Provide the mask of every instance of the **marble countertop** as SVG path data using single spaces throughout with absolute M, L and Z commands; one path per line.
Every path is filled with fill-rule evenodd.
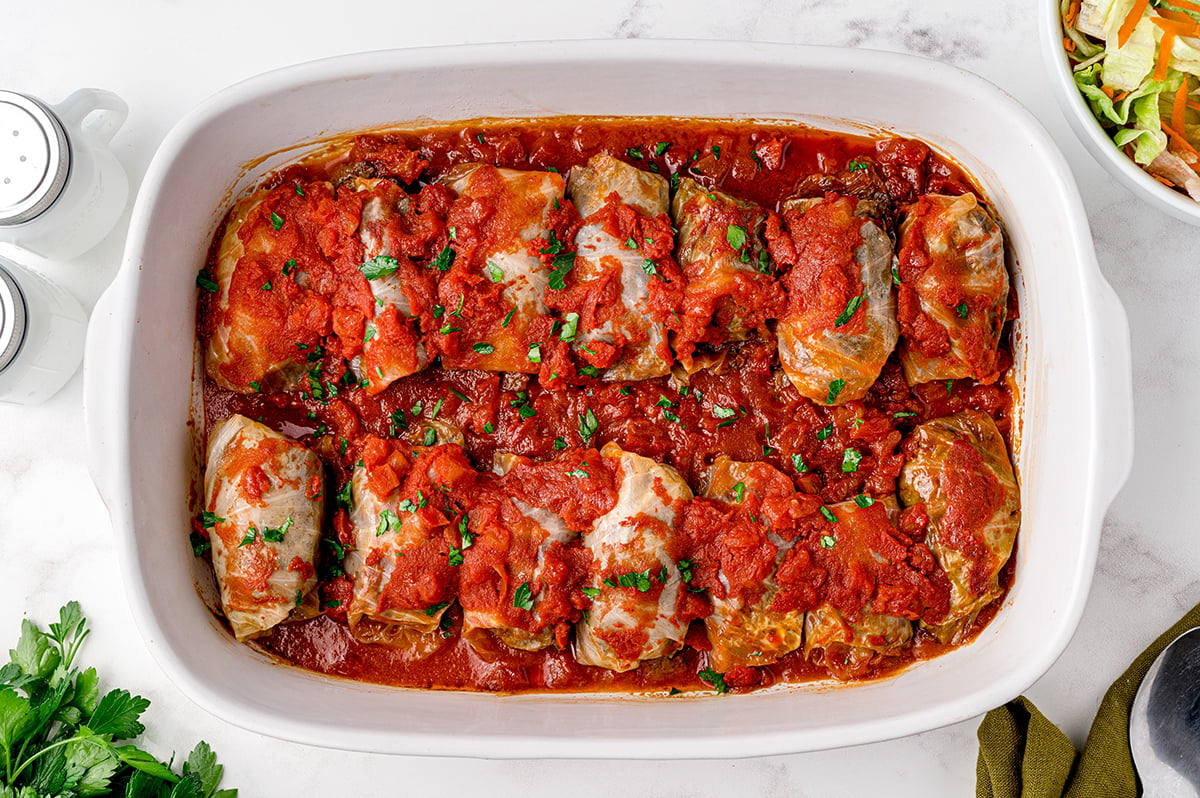
M 57 102 L 80 85 L 107 88 L 126 98 L 133 112 L 113 143 L 127 171 L 138 180 L 164 135 L 186 111 L 217 89 L 265 70 L 327 55 L 406 46 L 558 38 L 716 38 L 850 46 L 922 54 L 980 73 L 1029 107 L 1058 140 L 1076 174 L 1091 222 L 1100 266 L 1127 308 L 1132 330 L 1137 451 L 1131 477 L 1105 520 L 1097 573 L 1080 627 L 1062 658 L 1026 693 L 1080 746 L 1103 692 L 1140 649 L 1200 599 L 1200 547 L 1182 509 L 1200 483 L 1200 428 L 1191 417 L 1193 398 L 1200 390 L 1200 339 L 1192 318 L 1200 293 L 1192 262 L 1200 231 L 1159 214 L 1114 183 L 1075 140 L 1053 100 L 1037 49 L 1033 2 L 770 0 L 616 0 L 590 3 L 451 0 L 424 5 L 364 0 L 354 4 L 147 0 L 61 2 L 8 4 L 0 31 L 0 85 Z M 79 599 L 95 628 L 83 654 L 109 684 L 127 687 L 151 699 L 145 746 L 164 758 L 202 738 L 212 743 L 226 767 L 226 786 L 239 786 L 244 796 L 375 793 L 384 783 L 414 794 L 482 792 L 547 796 L 567 784 L 574 795 L 758 795 L 818 796 L 843 794 L 850 773 L 857 793 L 885 792 L 894 796 L 961 795 L 973 793 L 978 718 L 908 738 L 834 751 L 743 760 L 690 762 L 499 761 L 378 756 L 312 748 L 262 737 L 220 721 L 186 699 L 153 663 L 133 625 L 117 572 L 110 520 L 87 473 L 79 375 L 41 407 L 0 407 L 0 640 L 15 642 L 22 616 L 46 623 L 64 600 Z M 44 269 L 90 306 L 112 277 L 119 262 L 127 214 L 104 243 L 80 259 Z

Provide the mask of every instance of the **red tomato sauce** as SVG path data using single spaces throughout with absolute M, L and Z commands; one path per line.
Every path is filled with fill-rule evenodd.
M 253 282 L 279 272 L 284 263 L 271 263 L 233 288 L 280 328 L 281 357 L 302 344 L 310 391 L 240 395 L 204 381 L 204 413 L 208 429 L 235 412 L 256 419 L 312 448 L 325 462 L 328 520 L 317 567 L 323 615 L 278 626 L 257 644 L 295 666 L 350 679 L 423 688 L 498 691 L 690 691 L 710 689 L 698 676 L 709 648 L 701 620 L 694 621 L 681 651 L 623 674 L 577 664 L 569 651 L 567 619 L 578 618 L 581 575 L 588 565 L 574 546 L 547 557 L 546 611 L 558 621 L 555 646 L 537 653 L 506 648 L 498 655 L 481 655 L 462 639 L 462 609 L 453 602 L 443 618 L 444 643 L 428 657 L 354 640 L 344 620 L 351 584 L 340 568 L 339 552 L 354 541 L 345 512 L 332 501 L 360 460 L 370 463 L 378 492 L 404 481 L 409 462 L 384 439 L 414 439 L 432 421 L 461 429 L 465 455 L 475 469 L 488 473 L 497 452 L 527 457 L 503 477 L 480 480 L 530 504 L 557 508 L 569 529 L 582 529 L 614 503 L 617 485 L 594 451 L 607 442 L 677 468 L 696 492 L 716 455 L 770 464 L 799 492 L 759 497 L 740 510 L 697 498 L 683 520 L 692 555 L 706 550 L 733 575 L 727 590 L 712 570 L 697 566 L 693 586 L 753 597 L 774 553 L 761 518 L 782 535 L 811 532 L 818 507 L 863 496 L 879 499 L 893 495 L 904 460 L 898 444 L 916 424 L 970 407 L 990 414 L 1007 440 L 1015 403 L 1004 379 L 986 386 L 967 379 L 908 386 L 894 354 L 864 399 L 838 407 L 820 406 L 801 396 L 775 366 L 774 345 L 757 337 L 726 347 L 707 346 L 695 330 L 697 371 L 685 382 L 671 377 L 607 383 L 578 373 L 567 346 L 543 346 L 538 374 L 470 370 L 475 355 L 466 343 L 507 333 L 500 323 L 509 309 L 495 284 L 480 275 L 478 252 L 516 222 L 483 199 L 462 204 L 434 180 L 456 165 L 478 161 L 516 169 L 567 171 L 601 151 L 663 176 L 688 176 L 768 210 L 768 239 L 779 233 L 778 206 L 802 180 L 859 180 L 854 162 L 868 163 L 882 191 L 896 203 L 913 203 L 923 192 L 978 193 L 968 176 L 920 142 L 848 135 L 794 126 L 709 121 L 552 119 L 535 122 L 490 122 L 357 137 L 341 157 L 287 167 L 269 179 L 268 188 L 385 176 L 416 194 L 415 228 L 390 230 L 392 246 L 425 270 L 447 247 L 455 251 L 452 264 L 423 288 L 413 310 L 425 330 L 439 330 L 439 350 L 457 360 L 460 369 L 427 368 L 377 391 L 361 389 L 345 361 L 362 349 L 322 343 L 337 328 L 359 338 L 372 298 L 357 278 L 363 251 L 352 231 L 342 237 L 322 233 L 361 197 L 341 190 L 319 203 L 320 218 L 289 211 L 283 215 L 311 284 L 336 283 L 333 306 L 312 290 L 265 291 Z M 874 609 L 913 617 L 938 611 L 934 583 L 945 578 L 924 547 L 909 548 L 923 537 L 925 520 L 917 507 L 900 516 L 899 539 L 882 541 L 897 564 L 882 569 L 859 559 L 832 561 L 819 545 L 795 545 L 780 566 L 773 611 L 810 608 L 825 599 L 851 612 L 868 604 L 871 584 L 879 584 Z M 450 580 L 478 604 L 496 604 L 511 587 L 496 583 L 485 545 L 457 578 L 445 572 L 446 538 L 430 541 L 430 556 L 411 565 L 436 577 L 390 599 L 398 607 L 451 598 Z M 820 651 L 807 660 L 801 650 L 763 667 L 730 670 L 724 683 L 733 691 L 826 677 Z M 830 228 L 824 251 L 798 252 L 792 282 L 811 280 L 862 239 Z M 877 659 L 854 678 L 880 677 L 950 648 L 918 629 L 908 655 Z M 593 477 L 587 491 L 541 475 L 543 462 L 574 449 Z M 670 252 L 652 248 L 646 256 L 671 276 L 656 288 L 661 308 L 680 308 L 679 269 Z M 856 274 L 836 272 L 843 278 L 811 312 L 825 324 L 862 288 Z M 662 241 L 662 220 L 626 219 L 610 209 L 605 228 Z M 218 315 L 213 295 L 201 292 L 197 334 L 206 340 Z M 581 222 L 570 206 L 551 225 L 568 241 Z M 603 316 L 593 297 L 560 297 L 563 306 Z M 680 598 L 697 618 L 707 613 L 707 597 L 696 591 Z M 523 332 L 519 348 L 553 337 L 540 327 Z M 1011 366 L 1007 331 L 998 358 L 1001 373 Z M 972 633 L 984 628 L 1001 601 L 984 609 Z M 835 572 L 835 588 L 813 575 L 819 570 Z M 1012 580 L 1012 559 L 1000 573 L 1005 590 Z M 254 224 L 273 226 L 269 204 Z M 530 253 L 550 260 L 540 239 Z M 718 540 L 711 531 L 718 524 L 730 531 Z M 791 245 L 772 241 L 773 254 Z M 590 365 L 607 365 L 601 352 Z

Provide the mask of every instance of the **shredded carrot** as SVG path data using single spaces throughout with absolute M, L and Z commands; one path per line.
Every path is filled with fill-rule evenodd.
M 1154 80 L 1159 81 L 1166 80 L 1168 72 L 1168 66 L 1176 34 L 1172 31 L 1164 31 L 1164 32 L 1159 44 L 1159 53 L 1153 75 Z
M 1118 47 L 1124 47 L 1137 24 L 1145 13 L 1149 0 L 1134 0 L 1136 1 L 1123 21 L 1118 31 Z
M 1100 88 L 1103 93 L 1105 93 L 1111 100 L 1114 96 L 1114 89 L 1106 84 L 1102 84 Z
M 1180 8 L 1200 12 L 1200 4 L 1198 4 L 1189 0 L 1170 0 L 1170 5 Z
M 1070 27 L 1074 26 L 1079 14 L 1081 5 L 1081 0 L 1071 0 L 1070 4 L 1064 19 L 1065 24 Z
M 1172 109 L 1171 119 L 1171 123 L 1174 128 L 1181 131 L 1185 131 L 1184 120 L 1185 110 L 1187 98 L 1187 81 L 1184 79 L 1175 93 Z
M 1150 173 L 1153 178 L 1162 184 L 1168 187 L 1173 188 L 1178 187 L 1173 182 L 1159 175 Z
M 1076 47 L 1075 42 L 1068 37 L 1064 37 L 1062 41 L 1063 41 L 1063 46 L 1065 51 L 1069 53 L 1075 52 Z
M 1160 122 L 1162 129 L 1180 146 L 1194 154 L 1200 157 L 1200 154 L 1181 132 L 1177 131 L 1164 123 Z
M 1194 24 L 1195 20 L 1185 13 L 1168 9 L 1157 9 L 1160 18 L 1172 21 L 1188 24 Z
M 1113 97 L 1114 101 L 1118 102 L 1122 100 L 1129 95 L 1129 91 L 1121 90 L 1116 93 Z
M 1190 100 L 1188 100 L 1186 105 L 1194 110 L 1200 111 L 1200 103 Z
M 1170 33 L 1178 36 L 1193 37 L 1200 36 L 1200 25 L 1190 18 L 1183 20 L 1167 19 L 1160 17 L 1153 17 L 1150 21 L 1166 33 Z

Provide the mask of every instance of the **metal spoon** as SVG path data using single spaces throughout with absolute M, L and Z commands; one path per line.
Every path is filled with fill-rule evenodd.
M 1169 795 L 1173 798 L 1200 798 L 1200 626 L 1184 633 L 1167 646 L 1151 666 L 1136 695 L 1130 715 L 1130 739 L 1131 749 L 1144 794 L 1150 798 Z

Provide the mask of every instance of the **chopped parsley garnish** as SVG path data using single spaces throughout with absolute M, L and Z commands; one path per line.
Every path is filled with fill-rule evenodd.
M 551 265 L 552 269 L 548 279 L 548 287 L 553 290 L 563 290 L 565 287 L 565 276 L 573 269 L 575 262 L 575 252 L 562 253 L 555 256 Z
M 655 148 L 655 156 L 662 156 L 668 150 L 671 145 L 671 142 L 658 142 Z
M 744 482 L 739 482 L 733 486 L 733 492 L 736 502 L 740 503 L 743 501 L 745 488 Z
M 799 453 L 791 455 L 791 459 L 793 466 L 797 472 L 802 474 L 808 472 L 808 467 L 804 461 L 803 455 Z
M 719 419 L 725 419 L 734 417 L 736 414 L 736 409 L 720 406 L 715 406 L 713 409 L 713 415 Z
M 490 422 L 484 423 L 483 429 L 486 434 L 492 434 L 494 431 L 494 425 Z
M 388 509 L 384 509 L 381 513 L 380 519 L 377 526 L 376 533 L 377 537 L 389 532 L 395 532 L 399 531 L 401 527 L 400 520 L 396 513 Z M 406 509 L 404 501 L 400 505 L 400 510 L 411 512 L 413 508 L 411 501 L 405 500 L 409 506 Z
M 441 251 L 434 260 L 431 265 L 439 271 L 444 272 L 450 269 L 454 261 L 456 253 L 448 243 Z
M 589 377 L 596 377 L 600 371 L 594 366 L 586 365 L 581 367 L 577 370 L 581 375 Z
M 439 602 L 425 609 L 424 612 L 428 617 L 433 617 L 450 605 L 449 602 Z
M 893 417 L 898 419 L 903 418 L 915 417 L 917 413 L 910 411 L 898 411 L 893 413 Z
M 680 423 L 679 416 L 669 410 L 664 408 L 663 411 L 663 415 L 665 419 L 674 423 Z
M 513 606 L 519 609 L 523 609 L 529 611 L 533 611 L 534 603 L 531 589 L 528 582 L 523 582 L 514 592 Z
M 202 269 L 197 273 L 196 285 L 207 292 L 212 293 L 218 293 L 220 289 L 217 283 L 212 280 L 210 274 L 207 269 Z
M 218 516 L 213 513 L 206 511 L 202 511 L 200 516 L 201 524 L 204 529 L 212 528 L 217 523 L 223 523 L 226 519 Z
M 651 576 L 651 569 L 648 569 L 644 572 L 630 572 L 618 575 L 616 584 L 611 586 L 630 587 L 635 589 L 641 593 L 648 592 L 652 587 Z M 611 584 L 606 578 L 605 582 Z
M 488 274 L 492 282 L 497 284 L 502 282 L 504 279 L 504 274 L 501 268 L 495 263 L 489 260 L 487 263 Z
M 969 314 L 969 306 L 965 301 L 958 304 L 955 309 L 958 317 L 965 320 Z
M 540 347 L 540 343 L 536 342 L 529 345 L 527 354 L 527 358 L 531 363 L 538 364 L 542 362 Z
M 854 497 L 854 501 L 857 506 L 864 509 L 868 508 L 875 503 L 874 499 L 864 494 L 860 494 Z
M 586 478 L 589 476 L 588 472 L 581 467 L 565 472 L 567 476 L 579 478 Z
M 947 396 L 951 395 L 951 394 L 955 380 L 950 379 L 946 381 L 946 388 Z
M 585 447 L 598 430 L 598 422 L 592 410 L 589 408 L 586 413 L 579 416 L 579 432 Z
M 839 327 L 845 325 L 850 321 L 862 303 L 863 299 L 862 295 L 856 295 L 848 301 L 844 311 L 838 315 L 835 321 L 835 326 Z
M 253 524 L 251 524 L 246 534 L 240 542 L 238 546 L 240 548 L 254 543 L 256 539 L 258 530 Z
M 462 550 L 451 546 L 448 556 L 448 564 L 453 567 L 461 566 L 463 562 L 463 557 Z
M 509 312 L 506 316 L 502 324 L 502 327 L 507 328 L 515 312 L 516 308 L 515 305 Z
M 894 286 L 901 286 L 901 280 L 898 271 L 898 267 L 893 266 L 891 271 L 892 277 L 892 281 Z
M 747 241 L 747 233 L 745 228 L 737 225 L 728 225 L 726 233 L 726 240 L 730 247 L 735 250 L 741 250 L 745 245 Z
M 251 387 L 255 393 L 261 393 L 261 384 L 257 381 L 249 381 L 249 387 Z
M 624 245 L 626 248 L 636 250 L 640 247 L 637 242 L 633 237 L 629 237 Z
M 589 598 L 595 598 L 599 596 L 602 591 L 598 588 L 588 587 L 584 587 L 580 589 L 582 593 Z
M 619 394 L 627 397 L 631 395 L 631 390 L 627 386 L 619 389 Z
M 837 523 L 838 520 L 835 514 L 826 506 L 821 506 L 820 511 L 821 515 L 830 523 Z
M 692 569 L 694 561 L 685 559 L 677 561 L 676 564 L 681 576 L 681 580 L 686 584 L 690 584 L 694 575 Z
M 472 346 L 473 351 L 479 354 L 493 354 L 495 347 L 489 343 L 474 343 Z
M 853 448 L 849 448 L 844 451 L 841 469 L 842 473 L 853 473 L 857 472 L 863 455 Z
M 377 255 L 359 266 L 359 270 L 363 273 L 364 277 L 369 280 L 376 280 L 391 274 L 398 270 L 400 263 L 396 258 L 383 255 Z
M 374 326 L 368 325 L 363 340 L 364 344 L 369 342 L 377 335 L 377 330 Z
M 519 414 L 522 419 L 530 418 L 537 415 L 536 410 L 528 404 L 522 404 L 517 408 Z
M 580 315 L 576 312 L 570 312 L 565 315 L 562 329 L 559 335 L 560 341 L 569 342 L 575 340 Z
M 644 155 L 639 147 L 630 147 L 625 150 L 628 157 L 634 160 L 643 160 Z
M 720 145 L 715 145 L 715 143 L 712 147 L 712 152 L 719 161 L 721 154 L 721 149 Z
M 856 171 L 868 169 L 868 165 L 866 163 L 856 160 L 851 160 L 847 165 L 847 169 L 850 171 Z
M 336 504 L 349 510 L 353 510 L 352 484 L 348 481 L 335 495 L 335 500 Z
M 561 451 L 567 448 L 568 445 L 564 437 L 559 437 L 554 439 L 553 443 L 555 451 Z
M 272 211 L 270 215 L 270 219 L 273 229 L 276 231 L 280 230 L 284 222 L 283 217 Z
M 194 531 L 189 534 L 189 540 L 195 557 L 200 557 L 211 548 L 211 543 L 210 539 Z
M 261 290 L 268 291 L 272 290 L 272 286 L 269 280 L 261 286 Z
M 423 441 L 423 446 L 432 446 L 436 444 L 437 438 L 437 432 L 432 428 L 427 428 L 424 434 Z
M 262 531 L 264 541 L 269 542 L 282 542 L 287 532 L 293 524 L 293 519 L 290 515 L 280 527 L 264 527 Z
M 820 538 L 821 547 L 826 548 L 832 548 L 835 546 L 836 540 L 833 536 L 825 535 Z
M 706 668 L 698 673 L 699 678 L 713 687 L 719 695 L 726 693 L 728 689 L 724 678 L 724 674 L 717 672 L 710 668 Z
M 839 378 L 830 382 L 828 387 L 827 404 L 832 405 L 836 400 L 838 396 L 844 388 L 846 383 L 844 379 Z
M 287 261 L 282 267 L 281 272 L 284 276 L 288 276 L 291 271 L 295 270 L 296 266 L 296 259 L 292 258 Z
M 649 276 L 657 276 L 657 265 L 652 259 L 647 258 L 643 260 L 641 266 L 642 270 Z
M 673 402 L 667 397 L 663 394 L 661 392 L 659 398 L 655 405 L 655 406 L 660 407 L 664 407 L 669 408 L 674 406 L 674 402 Z
M 768 251 L 764 249 L 759 251 L 757 258 L 757 268 L 760 273 L 765 274 L 770 274 L 771 268 L 771 263 Z
M 451 387 L 450 391 L 452 395 L 453 395 L 461 401 L 470 404 L 474 402 L 470 398 L 456 390 Z

